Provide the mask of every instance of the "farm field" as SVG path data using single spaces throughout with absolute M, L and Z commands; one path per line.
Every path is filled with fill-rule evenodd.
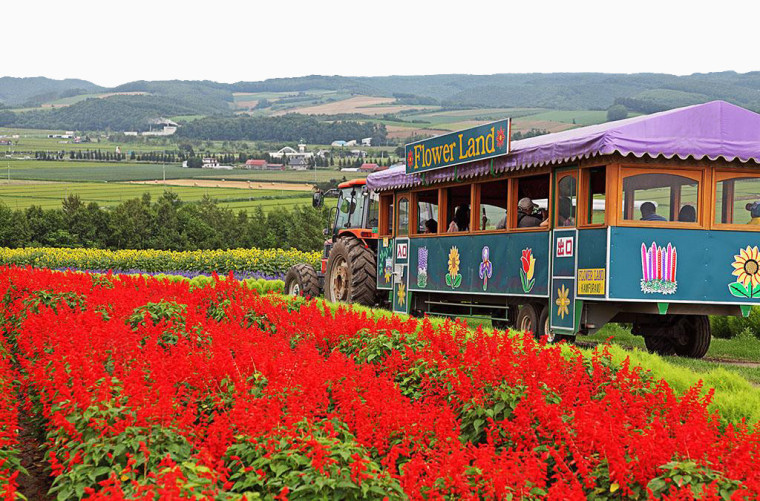
M 718 411 L 702 387 L 675 388 L 604 350 L 585 352 L 566 346 L 543 346 L 518 333 L 470 331 L 460 324 L 422 321 L 273 295 L 261 296 L 233 280 L 191 290 L 187 282 L 2 268 L 0 272 L 0 291 L 7 334 L 2 340 L 0 379 L 6 389 L 0 417 L 6 429 L 17 430 L 17 410 L 25 407 L 24 437 L 38 437 L 30 450 L 41 448 L 36 460 L 54 472 L 50 492 L 59 499 L 132 497 L 249 498 L 401 498 L 662 499 L 695 499 L 696 493 L 719 492 L 734 499 L 752 499 L 760 489 L 760 429 L 741 422 L 741 414 Z M 2 465 L 4 492 L 14 492 L 18 477 L 13 474 L 20 455 L 18 436 L 3 435 L 10 460 Z M 45 470 L 32 470 L 44 484 Z M 730 388 L 716 388 L 716 396 Z
M 251 189 L 212 187 L 177 186 L 158 184 L 96 183 L 81 182 L 75 183 L 57 183 L 49 182 L 40 184 L 24 183 L 7 185 L 0 182 L 0 200 L 9 207 L 15 209 L 24 209 L 32 205 L 40 206 L 45 209 L 60 208 L 62 200 L 72 194 L 78 195 L 84 203 L 96 202 L 103 207 L 111 207 L 133 198 L 138 198 L 149 192 L 153 199 L 160 197 L 165 191 L 176 193 L 183 202 L 197 202 L 207 196 L 217 201 L 220 206 L 232 208 L 236 210 L 252 210 L 261 205 L 265 212 L 279 206 L 290 208 L 297 205 L 306 205 L 311 203 L 311 195 L 307 192 L 300 196 L 298 191 L 269 189 Z
M 157 164 L 122 162 L 51 161 L 23 160 L 0 160 L 0 183 L 7 179 L 9 169 L 11 181 L 18 180 L 59 181 L 75 182 L 82 181 L 117 182 L 162 180 L 165 172 L 166 179 L 229 179 L 233 180 L 309 184 L 315 182 L 323 182 L 334 179 L 365 177 L 357 172 L 342 172 L 334 168 L 311 171 L 261 171 L 240 169 L 220 171 L 209 169 L 191 169 L 183 168 L 176 164 Z

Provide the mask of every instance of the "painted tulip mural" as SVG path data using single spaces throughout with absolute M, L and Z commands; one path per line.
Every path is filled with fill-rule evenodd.
M 520 274 L 522 287 L 525 293 L 529 293 L 533 288 L 535 284 L 534 273 L 536 260 L 532 253 L 532 248 L 527 248 L 522 250 Z
M 641 246 L 641 257 L 642 271 L 641 288 L 642 292 L 647 293 L 675 294 L 677 287 L 676 275 L 677 269 L 677 252 L 675 247 L 668 243 L 667 247 L 659 247 L 654 241 L 648 249 L 643 242 Z

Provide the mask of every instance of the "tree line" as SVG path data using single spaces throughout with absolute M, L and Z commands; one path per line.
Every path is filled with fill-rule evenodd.
M 0 246 L 15 248 L 32 246 L 125 249 L 193 250 L 243 248 L 294 248 L 305 252 L 322 249 L 324 238 L 322 231 L 327 223 L 327 210 L 303 206 L 289 210 L 279 207 L 265 214 L 260 206 L 250 212 L 242 211 L 236 212 L 218 205 L 216 201 L 207 196 L 197 203 L 183 203 L 176 193 L 166 191 L 154 201 L 148 192 L 140 198 L 127 200 L 112 208 L 105 209 L 95 202 L 85 203 L 74 193 L 63 199 L 61 209 L 47 209 L 37 206 L 14 210 L 0 202 Z
M 387 132 L 384 125 L 354 121 L 338 121 L 323 122 L 311 116 L 295 114 L 273 117 L 209 117 L 196 120 L 182 126 L 177 133 L 180 137 L 205 140 L 233 140 L 303 142 L 311 144 L 327 144 L 340 139 L 347 140 L 371 137 L 375 143 L 383 143 L 387 138 Z

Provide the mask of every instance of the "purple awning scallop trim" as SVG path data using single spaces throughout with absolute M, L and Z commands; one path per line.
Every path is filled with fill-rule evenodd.
M 580 159 L 616 153 L 625 156 L 660 158 L 703 159 L 760 163 L 760 115 L 724 101 L 715 101 L 703 104 L 545 135 L 512 142 L 511 154 L 493 160 L 493 173 L 576 161 Z M 367 179 L 368 187 L 375 190 L 408 188 L 423 184 L 421 174 L 406 175 L 404 165 L 369 175 Z M 437 183 L 486 175 L 492 168 L 489 160 L 485 160 L 437 170 L 426 173 L 425 183 Z

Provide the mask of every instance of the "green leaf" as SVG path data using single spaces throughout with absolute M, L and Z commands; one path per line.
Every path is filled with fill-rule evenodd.
M 752 297 L 750 292 L 742 283 L 736 282 L 728 285 L 729 290 L 732 295 L 738 297 L 744 297 L 748 298 Z
M 758 285 L 753 288 L 751 293 L 751 297 L 754 298 L 760 297 L 760 282 Z
M 446 285 L 448 286 L 452 286 L 452 280 L 451 275 L 447 273 L 445 277 Z
M 458 288 L 461 284 L 462 280 L 462 276 L 461 274 L 457 274 L 454 280 L 453 287 L 454 288 Z

